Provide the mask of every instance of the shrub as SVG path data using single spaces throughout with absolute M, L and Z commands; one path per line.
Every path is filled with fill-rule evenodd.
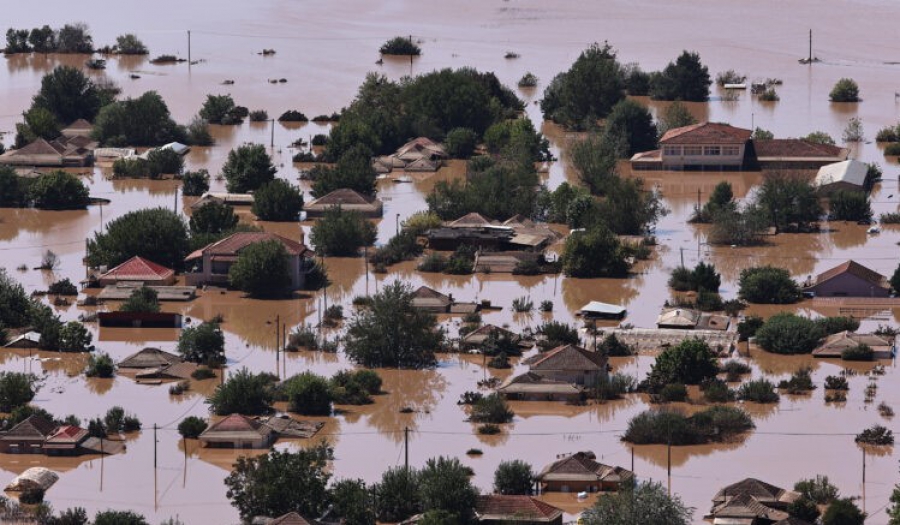
M 712 378 L 704 381 L 700 386 L 701 391 L 705 400 L 712 403 L 723 403 L 733 401 L 735 397 L 735 393 L 729 388 L 725 382 L 717 378 Z
M 200 367 L 191 373 L 191 377 L 196 380 L 203 380 L 210 379 L 216 377 L 215 372 L 211 369 L 207 367 Z
M 754 337 L 759 329 L 763 326 L 765 322 L 760 316 L 751 315 L 746 317 L 738 323 L 737 328 L 740 341 L 745 341 L 752 337 Z
M 209 173 L 204 169 L 196 171 L 189 171 L 184 173 L 182 177 L 182 192 L 184 196 L 199 196 L 208 191 L 210 178 Z
M 605 374 L 601 374 L 594 388 L 594 397 L 598 400 L 603 401 L 620 399 L 625 394 L 635 391 L 637 380 L 632 376 L 620 373 L 616 373 L 611 375 Z
M 808 367 L 803 367 L 792 374 L 791 378 L 787 380 L 783 380 L 778 384 L 778 388 L 785 390 L 791 395 L 802 394 L 813 390 L 816 388 L 812 381 L 811 374 L 812 370 Z
M 554 303 L 550 300 L 542 300 L 539 307 L 539 310 L 544 313 L 549 313 L 553 311 Z
M 626 258 L 626 254 L 620 241 L 610 230 L 601 224 L 586 231 L 573 232 L 566 240 L 563 253 L 561 257 L 562 269 L 566 276 L 578 278 L 611 277 L 625 277 L 631 267 Z
M 496 393 L 493 393 L 475 402 L 470 415 L 470 420 L 474 422 L 483 423 L 501 424 L 512 421 L 514 414 L 507 404 L 503 397 Z
M 307 116 L 301 112 L 296 110 L 288 110 L 281 114 L 278 119 L 279 122 L 309 122 Z M 313 141 L 313 145 L 322 145 L 320 144 L 315 144 L 315 141 Z M 319 136 L 324 136 L 322 135 L 316 135 Z
M 255 415 L 270 412 L 270 404 L 273 398 L 272 387 L 272 376 L 264 373 L 254 374 L 243 368 L 233 373 L 226 381 L 217 387 L 207 401 L 210 405 L 212 411 L 218 415 L 225 415 L 236 413 L 247 415 Z
M 252 211 L 260 220 L 269 221 L 297 221 L 303 206 L 303 197 L 299 189 L 282 179 L 276 179 L 262 185 L 254 192 L 253 199 Z
M 89 356 L 87 365 L 85 371 L 85 376 L 90 377 L 109 378 L 113 377 L 115 370 L 115 366 L 111 357 L 105 353 L 98 354 Z
M 512 306 L 513 311 L 518 313 L 529 312 L 533 310 L 534 304 L 530 297 L 524 296 L 513 299 Z
M 534 479 L 535 475 L 530 464 L 520 460 L 514 460 L 510 461 L 502 461 L 495 470 L 493 488 L 495 493 L 505 495 L 530 495 L 533 491 Z
M 316 332 L 308 325 L 300 325 L 290 334 L 287 347 L 288 350 L 295 351 L 300 348 L 304 348 L 308 350 L 314 350 L 318 349 L 318 338 Z
M 269 120 L 268 113 L 264 110 L 254 110 L 249 112 L 248 117 L 251 122 L 261 122 Z
M 467 159 L 473 155 L 478 141 L 478 137 L 475 131 L 469 128 L 454 128 L 448 132 L 444 140 L 444 144 L 447 154 L 454 158 Z
M 413 259 L 419 255 L 424 251 L 424 247 L 418 242 L 417 233 L 412 229 L 405 226 L 400 233 L 390 238 L 386 244 L 376 249 L 375 253 L 370 256 L 370 260 L 373 264 L 392 265 L 407 260 Z
M 855 441 L 858 443 L 881 446 L 894 444 L 894 438 L 891 430 L 881 425 L 875 425 L 866 429 L 855 437 Z
M 379 50 L 380 53 L 386 55 L 393 55 L 416 56 L 421 55 L 421 49 L 412 39 L 398 36 L 389 40 L 382 45 Z
M 814 478 L 803 479 L 795 483 L 794 490 L 799 493 L 802 497 L 819 505 L 828 505 L 840 497 L 838 488 L 830 482 L 828 476 L 818 475 Z
M 824 383 L 824 388 L 828 390 L 840 390 L 844 391 L 849 390 L 849 384 L 846 378 L 842 376 L 835 376 L 827 376 Z
M 770 87 L 758 95 L 758 100 L 764 102 L 776 102 L 780 100 L 780 98 L 774 88 Z
M 900 156 L 900 142 L 894 142 L 896 143 L 891 143 L 887 145 L 884 149 L 884 156 Z
M 345 257 L 357 255 L 360 248 L 372 245 L 376 238 L 376 230 L 374 225 L 358 212 L 350 210 L 345 211 L 339 205 L 328 209 L 323 216 L 312 226 L 310 239 L 319 254 L 330 256 L 341 256 Z
M 865 192 L 859 191 L 838 191 L 831 195 L 830 200 L 830 210 L 829 219 L 835 221 L 848 221 L 867 222 L 871 221 L 873 214 L 868 196 Z
M 204 322 L 196 326 L 184 328 L 179 338 L 178 345 L 178 352 L 185 360 L 197 363 L 218 365 L 225 363 L 225 352 L 224 348 L 225 342 L 224 335 L 218 323 L 210 322 Z
M 828 133 L 821 131 L 814 131 L 805 136 L 804 140 L 814 143 L 818 144 L 831 145 L 835 145 L 835 140 Z
M 538 334 L 543 336 L 543 339 L 539 339 L 537 344 L 544 350 L 548 350 L 558 346 L 571 344 L 578 345 L 581 343 L 579 334 L 577 328 L 573 327 L 568 324 L 556 321 L 548 321 L 539 326 L 537 330 Z
M 841 359 L 848 361 L 874 361 L 874 351 L 868 345 L 860 344 L 859 345 L 845 349 L 841 352 Z
M 520 78 L 517 84 L 519 88 L 532 88 L 537 86 L 538 82 L 538 78 L 534 74 L 527 72 Z
M 198 115 L 193 117 L 186 127 L 186 138 L 187 144 L 194 146 L 211 146 L 214 144 L 214 140 L 209 130 L 209 123 Z
M 686 339 L 674 347 L 666 348 L 660 353 L 642 385 L 649 393 L 659 393 L 666 385 L 677 383 L 692 385 L 699 384 L 705 379 L 715 377 L 718 372 L 718 366 L 715 355 L 706 342 L 699 339 Z
M 199 116 L 210 123 L 215 124 L 235 124 L 241 122 L 235 113 L 236 107 L 233 98 L 229 95 L 215 95 L 209 94 L 199 112 Z
M 327 379 L 311 372 L 307 371 L 287 379 L 279 387 L 282 395 L 288 402 L 290 411 L 306 415 L 327 416 L 331 414 L 333 395 L 333 390 Z
M 684 384 L 676 383 L 671 383 L 662 387 L 654 397 L 656 401 L 665 403 L 670 402 L 682 402 L 688 400 L 688 394 L 686 386 Z
M 160 311 L 160 305 L 157 291 L 151 288 L 144 286 L 133 290 L 127 300 L 119 307 L 119 311 L 124 312 L 156 313 Z
M 477 427 L 478 434 L 485 435 L 496 435 L 502 432 L 502 428 L 495 424 L 484 424 Z
M 78 294 L 78 288 L 71 282 L 69 278 L 65 278 L 51 284 L 48 289 L 48 293 L 58 295 L 65 295 L 72 296 Z
M 36 505 L 43 502 L 45 493 L 44 489 L 37 487 L 28 487 L 20 492 L 19 497 L 19 502 L 25 505 Z
M 766 379 L 756 379 L 743 384 L 737 389 L 736 395 L 739 400 L 746 401 L 750 401 L 760 403 L 777 403 L 780 397 L 775 390 L 775 385 Z
M 39 176 L 31 182 L 28 191 L 28 197 L 36 208 L 56 210 L 81 209 L 87 206 L 90 200 L 88 189 L 77 177 L 62 171 L 54 171 Z
M 183 438 L 196 439 L 208 426 L 205 420 L 195 416 L 188 416 L 178 424 L 178 432 Z
M 787 270 L 770 266 L 742 269 L 739 280 L 739 296 L 748 302 L 762 304 L 789 304 L 799 301 L 802 292 L 796 282 L 791 279 L 790 274 Z
M 848 122 L 842 133 L 842 138 L 845 143 L 858 142 L 863 142 L 865 139 L 863 122 L 857 117 L 852 117 Z
M 759 346 L 767 351 L 780 354 L 809 354 L 818 346 L 820 340 L 826 335 L 820 325 L 810 319 L 789 313 L 781 313 L 771 316 L 756 333 L 756 341 Z
M 648 410 L 640 413 L 630 420 L 623 441 L 635 444 L 658 444 L 687 445 L 700 444 L 712 441 L 725 441 L 754 427 L 749 415 L 740 408 L 725 406 L 713 406 L 688 417 L 679 412 L 670 410 Z
M 230 269 L 228 278 L 231 286 L 256 297 L 270 297 L 282 295 L 291 285 L 291 278 L 288 261 L 288 255 L 286 249 L 282 243 L 276 240 L 252 243 L 240 251 L 237 261 Z
M 738 84 L 742 83 L 746 81 L 746 75 L 742 75 L 733 70 L 729 69 L 728 71 L 721 72 L 716 75 L 716 84 L 722 88 L 725 84 Z
M 221 172 L 227 181 L 226 187 L 228 192 L 237 193 L 244 193 L 256 190 L 266 183 L 274 180 L 276 171 L 271 159 L 263 146 L 259 144 L 244 144 L 230 151 Z
M 830 93 L 829 97 L 832 102 L 860 102 L 858 84 L 853 79 L 847 78 L 841 78 L 836 83 Z
M 898 134 L 898 126 L 886 126 L 878 131 L 876 135 L 876 142 L 896 142 L 900 141 L 900 134 Z

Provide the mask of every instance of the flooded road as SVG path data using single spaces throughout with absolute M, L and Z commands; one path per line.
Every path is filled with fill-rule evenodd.
M 900 66 L 888 64 L 900 57 L 900 45 L 892 40 L 900 4 L 884 0 L 814 1 L 662 2 L 658 0 L 541 3 L 536 1 L 453 2 L 421 9 L 408 1 L 300 3 L 284 1 L 159 2 L 129 18 L 95 0 L 79 3 L 45 0 L 39 10 L 16 4 L 7 9 L 6 24 L 23 27 L 88 20 L 97 45 L 111 44 L 118 33 L 135 32 L 155 55 L 170 53 L 187 58 L 187 29 L 191 30 L 191 56 L 197 65 L 151 65 L 145 57 L 111 58 L 104 74 L 122 86 L 124 97 L 158 90 L 180 123 L 197 113 L 206 95 L 230 93 L 240 105 L 268 111 L 270 118 L 295 108 L 311 117 L 347 106 L 367 71 L 378 71 L 393 79 L 438 68 L 470 66 L 495 72 L 510 87 L 528 70 L 540 77 L 538 90 L 521 91 L 530 119 L 542 122 L 536 101 L 554 75 L 566 69 L 588 43 L 607 40 L 619 50 L 622 62 L 639 62 L 645 71 L 661 69 L 684 49 L 697 50 L 712 74 L 734 68 L 753 80 L 780 77 L 780 103 L 760 104 L 744 94 L 737 102 L 713 101 L 689 106 L 697 118 L 771 130 L 778 137 L 800 136 L 819 129 L 838 139 L 849 117 L 860 116 L 870 141 L 880 127 L 898 122 Z M 641 397 L 582 407 L 545 403 L 513 403 L 516 419 L 500 436 L 479 436 L 456 401 L 488 374 L 504 377 L 511 371 L 484 371 L 480 359 L 446 355 L 434 371 L 380 370 L 386 392 L 367 407 L 344 407 L 319 433 L 335 446 L 334 475 L 376 481 L 384 469 L 403 463 L 403 428 L 412 429 L 408 459 L 414 467 L 437 455 L 458 456 L 475 471 L 474 483 L 489 492 L 495 467 L 505 459 L 523 459 L 539 470 L 561 453 L 592 450 L 601 462 L 634 468 L 639 477 L 666 483 L 692 507 L 698 524 L 719 487 L 751 475 L 787 488 L 799 479 L 825 473 L 847 496 L 860 496 L 873 525 L 888 523 L 884 510 L 898 474 L 895 452 L 866 455 L 866 484 L 862 483 L 863 452 L 853 443 L 854 434 L 878 422 L 898 431 L 896 422 L 883 420 L 874 407 L 881 401 L 900 409 L 898 373 L 889 362 L 874 404 L 865 403 L 865 375 L 852 376 L 847 403 L 826 405 L 821 387 L 808 396 L 783 396 L 777 407 L 748 407 L 758 428 L 738 443 L 673 448 L 668 480 L 666 447 L 630 447 L 619 440 L 630 418 L 648 406 Z M 900 230 L 888 228 L 879 236 L 867 236 L 861 225 L 837 223 L 818 234 L 778 235 L 769 246 L 749 248 L 707 247 L 705 228 L 685 224 L 700 193 L 703 201 L 718 181 L 729 180 L 740 198 L 761 180 L 759 173 L 698 174 L 642 172 L 647 184 L 659 187 L 671 212 L 657 225 L 658 249 L 629 279 L 419 274 L 413 262 L 396 265 L 387 276 L 368 273 L 363 259 L 325 259 L 333 285 L 312 297 L 273 301 L 246 300 L 236 293 L 207 293 L 192 303 L 164 305 L 197 321 L 223 314 L 230 373 L 242 367 L 287 376 L 307 370 L 326 375 L 351 366 L 342 354 L 294 353 L 275 359 L 275 318 L 292 326 L 317 322 L 322 296 L 352 312 L 351 298 L 373 292 L 395 279 L 431 286 L 464 301 L 488 299 L 504 310 L 483 314 L 484 322 L 524 329 L 550 319 L 575 323 L 574 313 L 590 299 L 623 304 L 634 326 L 652 326 L 668 294 L 667 275 L 678 263 L 712 262 L 723 275 L 723 297 L 735 298 L 740 269 L 764 263 L 787 267 L 799 281 L 851 258 L 887 276 L 896 268 Z M 60 473 L 60 480 L 46 496 L 56 509 L 79 505 L 93 512 L 107 508 L 135 509 L 155 523 L 176 514 L 187 523 L 237 522 L 237 513 L 228 503 L 222 481 L 237 454 L 183 443 L 174 427 L 187 415 L 206 416 L 205 396 L 218 380 L 194 381 L 186 395 L 170 396 L 166 385 L 144 385 L 122 375 L 110 380 L 88 380 L 78 375 L 84 357 L 0 351 L 0 369 L 38 373 L 45 382 L 34 403 L 60 416 L 73 413 L 86 421 L 119 404 L 142 419 L 144 431 L 128 437 L 127 454 L 104 458 L 54 458 L 0 455 L 0 484 L 32 465 L 43 465 Z M 95 168 L 84 176 L 93 196 L 109 199 L 111 204 L 73 212 L 0 209 L 0 264 L 33 292 L 62 277 L 81 280 L 85 239 L 111 220 L 134 209 L 159 205 L 183 212 L 192 200 L 180 196 L 176 182 L 109 180 L 109 169 Z M 0 71 L 0 130 L 7 145 L 13 141 L 14 126 L 46 72 L 59 63 L 82 65 L 86 57 L 10 56 Z M 458 162 L 436 174 L 411 174 L 413 184 L 378 183 L 386 212 L 378 223 L 379 243 L 393 235 L 397 222 L 426 207 L 424 199 L 437 180 L 458 176 L 463 168 Z M 270 123 L 247 123 L 233 127 L 213 126 L 216 146 L 192 149 L 187 167 L 218 173 L 230 149 L 246 141 L 270 145 Z M 118 360 L 149 345 L 175 351 L 175 330 L 125 330 L 91 327 L 98 347 Z M 779 380 L 808 364 L 818 384 L 842 369 L 838 362 L 752 353 L 753 375 Z M 290 143 L 329 130 L 312 122 L 297 127 L 274 123 L 273 155 L 280 177 L 297 182 Z M 878 146 L 868 142 L 859 148 L 858 159 L 882 163 L 886 177 L 873 193 L 875 215 L 897 210 L 900 194 L 896 162 L 886 162 Z M 546 123 L 542 127 L 559 159 L 543 177 L 550 188 L 576 178 L 567 165 L 564 148 L 574 136 Z M 411 34 L 422 42 L 423 56 L 376 65 L 378 45 L 392 36 Z M 838 77 L 856 78 L 864 103 L 841 106 L 828 103 L 828 93 Z M 553 314 L 512 314 L 510 302 L 521 295 L 554 302 Z M 617 370 L 643 377 L 654 360 L 650 355 L 613 361 Z M 16 271 L 18 265 L 36 266 L 47 248 L 59 255 L 61 264 L 56 272 Z M 786 308 L 754 307 L 751 312 L 768 315 L 781 309 L 816 315 L 836 314 L 803 303 Z M 267 230 L 298 238 L 311 224 L 258 224 Z M 571 495 L 552 495 L 547 499 L 574 515 L 584 507 Z M 814 30 L 814 54 L 824 61 L 811 67 L 796 64 L 806 53 L 809 28 Z M 863 330 L 899 321 L 895 310 L 863 320 Z M 81 310 L 73 306 L 58 310 L 63 319 L 76 319 Z M 301 441 L 280 441 L 278 447 L 303 446 Z M 483 449 L 482 456 L 465 456 L 470 447 Z M 442 319 L 454 334 L 458 319 Z M 507 50 L 521 54 L 520 59 L 504 60 Z M 657 112 L 664 104 L 640 99 Z M 257 55 L 264 48 L 275 48 L 275 56 Z M 286 78 L 288 83 L 270 85 L 269 78 Z

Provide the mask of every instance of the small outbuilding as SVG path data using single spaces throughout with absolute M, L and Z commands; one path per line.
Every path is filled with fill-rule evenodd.
M 30 331 L 23 334 L 16 336 L 3 346 L 7 348 L 36 349 L 40 347 L 41 334 L 34 331 Z
M 865 189 L 866 178 L 868 170 L 868 166 L 864 163 L 856 160 L 851 159 L 825 165 L 819 169 L 815 178 L 814 183 L 820 194 L 827 194 L 839 191 L 861 191 Z
M 58 481 L 59 477 L 55 472 L 43 467 L 31 467 L 26 470 L 14 478 L 11 483 L 6 486 L 4 490 L 11 492 L 20 492 L 28 490 L 39 489 L 45 491 L 49 489 Z
M 383 214 L 383 203 L 373 196 L 371 197 L 351 189 L 345 188 L 333 191 L 304 205 L 304 210 L 309 218 L 320 217 L 324 215 L 327 210 L 333 207 L 341 207 L 342 210 L 358 212 L 364 216 L 370 218 L 380 218 Z
M 529 401 L 578 401 L 584 397 L 584 389 L 580 386 L 570 382 L 550 379 L 533 372 L 529 372 L 516 376 L 509 377 L 495 390 L 506 399 Z
M 420 286 L 413 294 L 411 303 L 414 308 L 434 313 L 445 313 L 449 312 L 450 308 L 454 301 L 452 295 L 447 295 L 426 286 Z
M 587 319 L 600 318 L 620 319 L 624 317 L 626 313 L 626 309 L 622 306 L 596 301 L 592 301 L 580 308 L 579 312 L 582 317 Z
M 657 328 L 694 329 L 700 320 L 701 312 L 695 310 L 683 308 L 667 308 L 662 311 L 657 320 Z
M 119 362 L 117 366 L 120 368 L 145 369 L 162 367 L 183 362 L 182 358 L 174 354 L 166 352 L 160 349 L 151 347 L 147 347 L 134 354 L 130 355 Z

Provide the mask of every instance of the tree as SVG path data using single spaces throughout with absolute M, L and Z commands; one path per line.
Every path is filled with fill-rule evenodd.
M 75 176 L 60 170 L 42 174 L 29 185 L 28 195 L 36 208 L 57 210 L 84 209 L 90 201 L 87 187 Z
M 747 302 L 761 304 L 791 304 L 800 300 L 802 294 L 798 285 L 791 277 L 789 272 L 785 269 L 771 266 L 751 267 L 742 270 L 739 279 L 739 297 Z
M 98 512 L 94 517 L 93 525 L 149 525 L 144 516 L 131 511 L 106 510 Z
M 287 379 L 282 386 L 283 392 L 289 403 L 289 410 L 303 415 L 324 416 L 331 416 L 332 400 L 332 394 L 328 381 L 323 377 L 308 371 Z
M 594 127 L 598 119 L 606 117 L 616 103 L 625 97 L 625 83 L 623 69 L 617 60 L 617 52 L 605 42 L 603 46 L 594 43 L 579 55 L 568 71 L 559 74 L 550 83 L 545 90 L 541 105 L 545 118 L 575 129 L 584 129 Z
M 791 516 L 797 519 L 802 520 L 811 524 L 816 523 L 820 515 L 820 512 L 815 502 L 810 500 L 805 497 L 800 497 L 789 505 L 786 510 Z
M 25 206 L 27 203 L 27 182 L 23 179 L 19 177 L 14 168 L 10 166 L 0 166 L 0 206 L 5 207 L 12 207 Z
M 409 38 L 398 36 L 385 42 L 380 48 L 379 52 L 384 55 L 400 55 L 417 56 L 421 54 L 421 48 Z
M 695 52 L 689 52 L 685 50 L 674 63 L 670 62 L 662 72 L 653 76 L 651 80 L 651 97 L 656 100 L 663 100 L 703 102 L 709 98 L 709 88 L 712 83 L 707 67 L 701 63 L 699 54 Z
M 835 140 L 827 132 L 819 131 L 815 131 L 802 138 L 807 141 L 818 144 L 831 145 L 835 145 Z
M 183 196 L 199 196 L 208 191 L 210 177 L 208 171 L 204 169 L 196 171 L 189 171 L 184 173 L 182 177 L 183 184 L 182 189 Z
M 28 41 L 29 34 L 28 30 L 17 30 L 13 28 L 9 28 L 6 33 L 6 46 L 4 50 L 4 54 L 26 53 L 31 51 Z
M 255 297 L 271 297 L 283 295 L 286 289 L 291 286 L 291 278 L 289 266 L 289 257 L 286 249 L 282 243 L 276 240 L 272 240 L 254 243 L 241 250 L 236 261 L 232 266 L 229 272 L 229 282 L 231 286 Z
M 623 277 L 627 275 L 630 266 L 626 259 L 626 253 L 618 238 L 603 224 L 599 224 L 588 230 L 573 232 L 566 240 L 564 249 L 561 259 L 563 271 L 567 277 L 589 278 L 598 277 Z
M 620 235 L 642 235 L 650 233 L 659 219 L 668 213 L 658 192 L 643 190 L 643 180 L 631 178 L 625 179 L 617 176 L 611 180 L 606 190 L 605 198 L 597 201 L 596 214 L 602 222 L 606 224 L 613 233 Z
M 56 51 L 60 53 L 71 53 L 88 54 L 93 52 L 93 44 L 92 37 L 86 24 L 80 23 L 66 24 L 58 31 L 56 36 L 57 44 Z
M 630 99 L 624 99 L 616 104 L 612 109 L 607 118 L 604 125 L 604 131 L 611 141 L 624 144 L 624 150 L 620 153 L 624 157 L 629 158 L 636 153 L 656 149 L 658 132 L 657 128 L 650 113 L 646 107 Z
M 867 514 L 859 509 L 854 502 L 852 498 L 843 498 L 835 501 L 830 505 L 822 517 L 822 525 L 863 525 L 867 516 Z
M 272 386 L 272 376 L 264 373 L 254 374 L 244 367 L 233 374 L 223 383 L 219 385 L 207 401 L 210 405 L 211 410 L 218 415 L 240 414 L 247 415 L 255 415 L 267 413 L 271 410 L 270 405 L 273 399 Z
M 807 354 L 812 352 L 818 345 L 821 339 L 826 335 L 819 324 L 807 318 L 788 313 L 780 313 L 772 316 L 757 330 L 755 335 L 757 345 L 770 352 L 781 354 Z
M 150 168 L 151 173 L 160 175 L 164 174 L 177 176 L 182 174 L 184 167 L 184 158 L 172 148 L 156 148 L 149 151 L 147 158 Z
M 208 426 L 204 420 L 196 416 L 189 416 L 180 422 L 177 428 L 180 435 L 185 438 L 192 439 L 196 439 Z
M 233 230 L 239 222 L 239 218 L 231 206 L 217 201 L 210 201 L 200 207 L 192 212 L 189 222 L 189 227 L 192 235 L 205 234 L 214 234 L 216 235 Z
M 807 231 L 811 229 L 812 224 L 818 221 L 822 213 L 816 192 L 816 188 L 799 174 L 777 174 L 771 173 L 766 175 L 765 180 L 757 196 L 757 203 L 766 215 L 770 226 L 774 226 L 778 232 L 789 231 Z
M 375 525 L 375 515 L 372 494 L 362 479 L 343 479 L 334 484 L 331 488 L 331 500 L 334 514 L 341 518 L 344 525 Z
M 375 190 L 375 181 L 377 176 L 371 161 L 372 154 L 370 149 L 362 144 L 358 144 L 345 150 L 343 154 L 339 157 L 334 168 L 320 167 L 314 168 L 310 174 L 313 179 L 312 192 L 315 197 L 322 197 L 338 189 L 350 189 L 366 195 L 373 195 Z
M 900 265 L 896 268 L 890 279 L 890 285 L 894 291 L 900 293 Z M 0 290 L 2 290 L 2 287 L 0 287 Z
M 43 27 L 35 27 L 28 36 L 28 42 L 35 53 L 51 53 L 56 50 L 56 32 L 49 26 L 45 24 Z
M 845 143 L 862 142 L 865 140 L 864 127 L 860 118 L 856 117 L 852 117 L 848 121 L 842 133 L 842 139 Z
M 474 130 L 467 128 L 454 128 L 448 132 L 444 140 L 444 144 L 447 154 L 454 158 L 469 159 L 472 155 L 477 145 L 478 137 Z
M 303 197 L 298 188 L 281 179 L 276 179 L 262 185 L 254 192 L 253 199 L 252 211 L 259 219 L 267 221 L 297 221 L 303 206 Z
M 701 261 L 697 265 L 692 271 L 682 267 L 674 269 L 669 281 L 669 286 L 678 291 L 693 291 L 698 292 L 702 291 L 717 292 L 721 283 L 721 278 L 712 264 L 707 264 Z
M 22 147 L 32 142 L 38 138 L 42 138 L 49 141 L 60 137 L 60 125 L 55 116 L 50 110 L 42 107 L 33 107 L 23 114 L 23 123 L 16 125 L 17 132 L 15 146 Z
M 828 505 L 840 497 L 839 490 L 835 485 L 830 482 L 828 476 L 817 475 L 813 478 L 803 479 L 795 483 L 794 490 L 802 495 L 806 499 L 820 505 Z
M 460 522 L 467 523 L 473 516 L 473 512 L 478 494 L 477 489 L 471 484 L 468 468 L 461 464 L 457 458 L 447 458 L 441 457 L 429 459 L 419 475 L 419 490 L 422 503 L 422 508 L 425 512 L 440 510 L 456 515 Z
M 698 209 L 695 205 L 695 211 L 689 222 L 704 223 L 710 223 L 718 215 L 722 213 L 733 212 L 737 212 L 737 205 L 734 201 L 733 190 L 731 184 L 723 180 L 715 186 L 708 201 L 703 207 Z
M 41 107 L 51 112 L 60 123 L 68 124 L 78 119 L 94 120 L 100 110 L 102 103 L 100 91 L 93 82 L 80 69 L 69 66 L 58 66 L 42 78 L 40 89 L 33 99 L 32 108 Z
M 345 257 L 356 256 L 361 248 L 365 246 L 370 246 L 374 243 L 377 233 L 374 225 L 360 213 L 354 210 L 343 210 L 339 205 L 327 209 L 322 217 L 312 226 L 310 239 L 316 250 L 321 255 Z
M 510 422 L 514 418 L 514 413 L 509 407 L 504 398 L 498 393 L 493 393 L 479 399 L 472 407 L 470 418 L 471 421 L 482 423 L 501 424 Z
M 498 122 L 490 126 L 484 133 L 484 142 L 489 152 L 501 155 L 510 158 L 520 158 L 535 161 L 543 160 L 549 157 L 549 142 L 538 133 L 529 119 L 525 118 L 517 118 Z
M 421 502 L 419 494 L 419 474 L 416 470 L 404 467 L 393 467 L 383 472 L 381 480 L 372 487 L 376 518 L 382 522 L 400 522 L 420 512 L 421 508 Z
M 868 195 L 862 191 L 837 191 L 830 196 L 830 207 L 829 220 L 838 221 L 858 221 L 867 222 L 871 221 L 873 215 Z
M 709 243 L 715 245 L 727 245 L 748 246 L 762 244 L 768 229 L 768 220 L 765 213 L 759 206 L 751 205 L 740 211 L 734 207 L 727 207 L 712 216 L 712 225 L 708 238 Z
M 105 265 L 111 268 L 134 256 L 141 256 L 173 268 L 181 268 L 188 251 L 188 235 L 185 223 L 181 216 L 166 208 L 153 208 L 130 212 L 109 222 L 104 233 L 95 233 L 94 239 L 88 241 L 87 258 L 90 265 L 95 266 Z
M 127 300 L 120 306 L 119 311 L 124 312 L 147 313 L 155 313 L 160 311 L 160 305 L 158 297 L 158 292 L 154 289 L 144 286 L 133 290 Z
M 323 443 L 313 447 L 301 449 L 295 452 L 274 450 L 265 455 L 250 457 L 243 456 L 237 459 L 233 470 L 224 481 L 228 489 L 226 495 L 239 512 L 242 519 L 248 521 L 255 516 L 279 516 L 292 511 L 307 516 L 318 516 L 327 508 L 328 500 L 327 483 L 331 477 L 326 464 L 333 458 L 333 450 Z
M 86 510 L 81 507 L 76 507 L 64 510 L 57 516 L 50 517 L 47 522 L 47 525 L 89 525 L 90 522 Z
M 16 372 L 0 372 L 0 411 L 6 412 L 10 412 L 14 409 L 25 405 L 34 399 L 37 389 L 37 379 L 34 375 Z
M 186 128 L 186 136 L 187 144 L 195 146 L 211 146 L 215 143 L 209 129 L 209 123 L 198 115 L 196 115 L 191 119 Z
M 58 351 L 63 352 L 85 352 L 89 350 L 92 342 L 92 334 L 85 328 L 83 324 L 77 321 L 71 321 L 62 326 L 59 333 Z
M 144 55 L 148 54 L 148 49 L 136 35 L 129 33 L 117 36 L 116 41 L 115 50 L 117 54 L 124 55 Z
M 92 134 L 95 139 L 106 145 L 115 147 L 136 146 L 159 146 L 175 141 L 186 142 L 185 129 L 177 125 L 171 117 L 168 106 L 156 91 L 149 91 L 136 98 L 130 98 L 105 105 L 99 112 L 94 123 Z
M 501 461 L 495 472 L 493 489 L 495 493 L 506 495 L 530 495 L 534 492 L 535 474 L 530 464 L 520 460 Z
M 178 345 L 178 352 L 187 361 L 204 364 L 218 365 L 225 363 L 225 342 L 224 335 L 218 323 L 210 322 L 203 322 L 197 326 L 184 328 L 179 338 Z
M 200 117 L 210 123 L 215 124 L 232 123 L 227 119 L 231 117 L 236 107 L 234 100 L 230 95 L 215 95 L 209 94 L 206 99 L 199 113 Z
M 634 486 L 616 493 L 600 496 L 594 505 L 583 514 L 584 525 L 632 525 L 638 523 L 642 525 L 688 525 L 693 515 L 693 510 L 685 506 L 678 496 L 670 496 L 661 484 L 650 482 L 641 482 Z
M 687 339 L 673 347 L 666 348 L 661 352 L 652 366 L 645 382 L 650 391 L 656 393 L 666 385 L 676 383 L 688 385 L 694 385 L 702 383 L 706 379 L 714 378 L 718 373 L 718 365 L 715 354 L 705 341 L 698 339 Z
M 841 78 L 836 83 L 830 93 L 829 97 L 831 102 L 858 102 L 862 99 L 859 98 L 859 88 L 856 82 L 850 78 Z
M 226 163 L 221 170 L 227 181 L 227 191 L 234 193 L 245 193 L 256 190 L 266 183 L 272 181 L 275 177 L 276 169 L 273 165 L 271 159 L 265 150 L 264 146 L 257 144 L 244 144 L 230 151 Z
M 345 351 L 350 360 L 369 367 L 387 367 L 420 368 L 432 366 L 435 362 L 434 352 L 438 349 L 443 339 L 443 333 L 438 329 L 436 318 L 430 313 L 412 307 L 412 291 L 409 285 L 397 281 L 384 287 L 373 296 L 369 308 L 357 312 L 349 324 L 345 338 Z
M 660 135 L 664 135 L 666 131 L 695 124 L 698 122 L 683 103 L 677 100 L 666 107 L 658 117 L 658 127 Z

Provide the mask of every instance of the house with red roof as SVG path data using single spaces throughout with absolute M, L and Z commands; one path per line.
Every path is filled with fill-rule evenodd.
M 147 286 L 169 286 L 175 283 L 176 277 L 173 270 L 139 256 L 136 256 L 98 276 L 98 284 L 102 286 L 115 285 L 124 282 L 140 282 Z
M 804 284 L 803 291 L 812 294 L 817 297 L 870 297 L 885 298 L 890 296 L 891 286 L 886 277 L 852 260 L 850 260 L 819 274 L 814 278 L 809 278 Z
M 488 525 L 504 525 L 512 523 L 519 525 L 562 525 L 563 511 L 556 507 L 531 496 L 523 495 L 479 495 L 476 501 L 475 512 L 478 523 Z
M 82 453 L 82 446 L 86 440 L 90 437 L 88 430 L 72 425 L 62 425 L 46 438 L 43 446 L 45 454 L 58 456 L 67 455 L 65 456 L 78 455 Z
M 190 286 L 202 286 L 207 285 L 228 286 L 228 275 L 232 265 L 237 261 L 240 254 L 246 247 L 259 242 L 276 241 L 282 244 L 287 251 L 291 280 L 291 289 L 299 289 L 303 287 L 306 275 L 312 265 L 311 261 L 313 253 L 303 242 L 290 239 L 277 234 L 264 232 L 239 232 L 193 252 L 186 257 L 186 284 Z

